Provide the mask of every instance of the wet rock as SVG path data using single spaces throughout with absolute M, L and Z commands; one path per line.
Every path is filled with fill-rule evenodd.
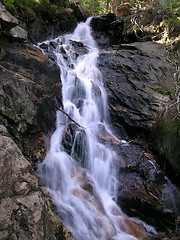
M 71 123 L 65 129 L 62 138 L 62 144 L 65 150 L 78 162 L 83 165 L 84 165 L 85 159 L 87 158 L 87 154 L 86 150 L 87 146 L 86 134 L 85 130 L 81 127 L 75 124 L 76 123 Z
M 80 55 L 85 54 L 87 54 L 88 50 L 87 49 L 84 45 L 84 44 L 80 42 L 70 40 L 72 41 L 70 41 L 72 45 L 73 46 L 76 53 L 76 54 Z
M 118 177 L 119 184 L 118 199 L 118 203 L 124 213 L 131 217 L 136 217 L 144 221 L 155 228 L 157 232 L 165 232 L 166 234 L 177 231 L 177 224 L 179 220 L 180 208 L 180 192 L 176 186 L 172 184 L 170 180 L 166 178 L 164 174 L 158 165 L 156 160 L 150 152 L 146 152 L 137 145 L 133 143 L 124 143 L 120 142 L 119 144 L 111 141 L 110 143 L 113 150 L 117 151 L 119 172 Z

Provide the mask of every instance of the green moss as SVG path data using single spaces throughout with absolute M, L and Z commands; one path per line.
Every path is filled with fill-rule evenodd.
M 122 35 L 123 34 L 124 35 L 128 35 L 133 33 L 134 31 L 134 27 L 131 21 L 131 18 L 129 17 L 127 17 L 123 19 L 124 24 L 123 29 Z
M 155 89 L 154 88 L 155 92 L 165 95 L 170 95 L 171 97 L 175 96 L 174 90 L 169 86 L 165 84 L 162 84 L 162 85 Z
M 154 137 L 155 143 L 160 154 L 166 158 L 172 166 L 177 172 L 180 172 L 180 123 L 179 119 L 173 119 L 173 116 L 168 116 L 161 122 L 156 127 L 154 133 Z

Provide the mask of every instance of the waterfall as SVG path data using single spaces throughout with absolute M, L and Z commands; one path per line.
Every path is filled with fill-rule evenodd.
M 39 49 L 44 45 L 49 48 L 55 57 L 56 61 L 60 68 L 62 87 L 62 91 L 63 109 L 57 110 L 56 125 L 56 129 L 51 138 L 50 147 L 43 162 L 38 165 L 38 174 L 51 194 L 53 202 L 60 220 L 70 231 L 75 239 L 80 240 L 111 240 L 115 239 L 130 240 L 140 239 L 146 236 L 146 232 L 142 224 L 134 220 L 127 217 L 116 203 L 118 183 L 117 177 L 118 161 L 118 157 L 107 142 L 105 137 L 110 137 L 119 141 L 112 133 L 108 124 L 109 120 L 107 106 L 107 98 L 103 83 L 103 77 L 97 67 L 98 49 L 96 43 L 91 35 L 91 30 L 89 25 L 90 18 L 84 23 L 79 23 L 74 33 L 38 44 Z

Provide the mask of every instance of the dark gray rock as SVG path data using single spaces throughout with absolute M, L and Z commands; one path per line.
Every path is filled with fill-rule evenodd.
M 0 66 L 1 70 L 1 81 L 0 100 L 1 104 L 0 113 L 0 120 L 5 125 L 12 136 L 17 140 L 24 150 L 29 148 L 33 146 L 38 135 L 42 133 L 47 135 L 47 131 L 53 131 L 55 125 L 56 109 L 61 104 L 60 99 L 60 92 L 61 84 L 59 78 L 59 68 L 48 60 L 37 48 L 30 46 L 14 46 L 10 48 L 7 46 L 2 47 L 4 53 L 2 57 Z
M 175 55 L 170 55 L 163 45 L 151 42 L 137 42 L 130 44 L 120 44 L 106 50 L 102 50 L 100 54 L 99 66 L 103 74 L 109 99 L 109 106 L 113 123 L 115 127 L 115 131 L 123 137 L 128 138 L 121 127 L 123 126 L 130 137 L 141 139 L 145 139 L 158 158 L 161 165 L 167 175 L 178 184 L 180 173 L 179 166 L 180 146 L 179 123 L 177 109 L 177 87 L 178 81 L 174 78 L 178 64 L 178 60 Z
M 105 131 L 100 134 L 100 140 L 110 145 L 112 149 L 117 153 L 117 164 L 115 167 L 119 169 L 118 179 L 119 183 L 118 195 L 117 202 L 122 209 L 128 216 L 137 217 L 152 226 L 154 226 L 158 233 L 163 232 L 168 233 L 177 231 L 178 222 L 180 210 L 180 191 L 164 174 L 160 168 L 155 157 L 149 150 L 149 148 L 143 149 L 144 146 L 137 141 L 124 142 L 123 140 L 119 140 Z M 158 221 L 160 217 L 161 221 Z
M 94 17 L 92 18 L 91 22 L 91 26 L 94 31 L 100 31 L 100 32 L 104 31 L 108 31 L 112 29 L 112 24 L 116 19 L 116 18 L 115 14 L 111 13 L 107 14 L 105 14 L 100 16 Z
M 1 175 L 1 214 L 0 218 L 2 229 L 0 239 L 39 239 L 65 239 L 62 227 L 53 213 L 51 203 L 47 208 L 45 199 L 49 198 L 48 194 L 39 190 L 38 183 L 30 164 L 24 157 L 22 153 L 30 160 L 34 157 L 35 161 L 42 159 L 45 151 L 42 140 L 42 133 L 48 137 L 54 129 L 55 117 L 55 111 L 61 104 L 61 98 L 59 94 L 61 87 L 59 80 L 59 69 L 53 62 L 48 60 L 41 52 L 32 46 L 25 45 L 3 46 L 0 53 L 1 82 L 0 99 L 1 106 L 0 117 L 1 125 L 0 130 L 2 134 L 0 141 L 2 149 L 1 154 L 1 163 L 2 168 Z M 122 133 L 128 140 L 127 131 L 132 137 L 144 132 L 149 132 L 157 121 L 164 113 L 166 105 L 170 103 L 173 98 L 171 90 L 172 82 L 173 68 L 166 58 L 167 56 L 165 48 L 161 45 L 153 43 L 137 43 L 121 45 L 102 51 L 100 57 L 100 65 L 109 97 L 111 114 L 117 135 Z M 156 227 L 158 231 L 170 232 L 177 231 L 179 211 L 179 191 L 164 175 L 158 166 L 154 157 L 148 151 L 144 151 L 138 146 L 134 144 L 124 144 L 123 141 L 118 141 L 102 130 L 101 141 L 109 142 L 113 149 L 117 151 L 120 186 L 118 194 L 118 201 L 124 212 L 131 216 L 140 218 Z M 49 11 L 42 9 L 33 14 L 29 12 L 27 26 L 30 34 L 30 40 L 35 42 L 44 39 L 52 34 L 56 35 L 73 28 L 76 22 L 71 14 L 71 10 L 58 9 L 55 15 L 53 6 Z M 70 150 L 72 141 L 74 137 L 74 123 L 64 132 L 63 141 L 64 148 Z M 112 18 L 107 38 L 103 38 L 106 46 L 106 40 L 112 43 L 110 35 L 112 30 L 117 32 L 117 25 L 121 30 L 121 22 L 114 23 Z M 85 156 L 79 143 L 74 154 L 83 161 Z M 76 48 L 84 51 L 84 47 L 74 42 Z M 91 192 L 92 185 L 87 184 L 84 188 Z M 12 138 L 18 143 L 22 150 L 17 147 Z M 103 30 L 103 25 L 99 32 L 100 36 Z M 48 15 L 49 23 L 45 22 Z M 51 42 L 52 48 L 57 47 Z M 122 125 L 126 128 L 126 133 L 123 129 Z M 79 138 L 83 137 L 83 131 Z
M 164 46 L 156 43 L 148 42 L 139 43 L 127 44 L 123 44 L 100 52 L 99 66 L 104 77 L 105 83 L 109 98 L 110 109 L 113 122 L 117 129 L 122 123 L 131 136 L 135 133 L 136 136 L 140 134 L 144 131 L 149 131 L 154 126 L 164 113 L 167 105 L 171 103 L 173 94 L 173 88 L 174 84 L 173 77 L 173 66 L 167 59 L 167 53 Z

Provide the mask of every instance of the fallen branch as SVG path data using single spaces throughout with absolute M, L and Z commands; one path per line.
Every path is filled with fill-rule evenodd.
M 64 115 L 68 117 L 68 119 L 74 123 L 76 125 L 81 128 L 85 129 L 86 128 L 82 126 L 69 116 L 70 115 L 61 109 L 59 108 L 56 109 L 58 110 L 64 114 Z

